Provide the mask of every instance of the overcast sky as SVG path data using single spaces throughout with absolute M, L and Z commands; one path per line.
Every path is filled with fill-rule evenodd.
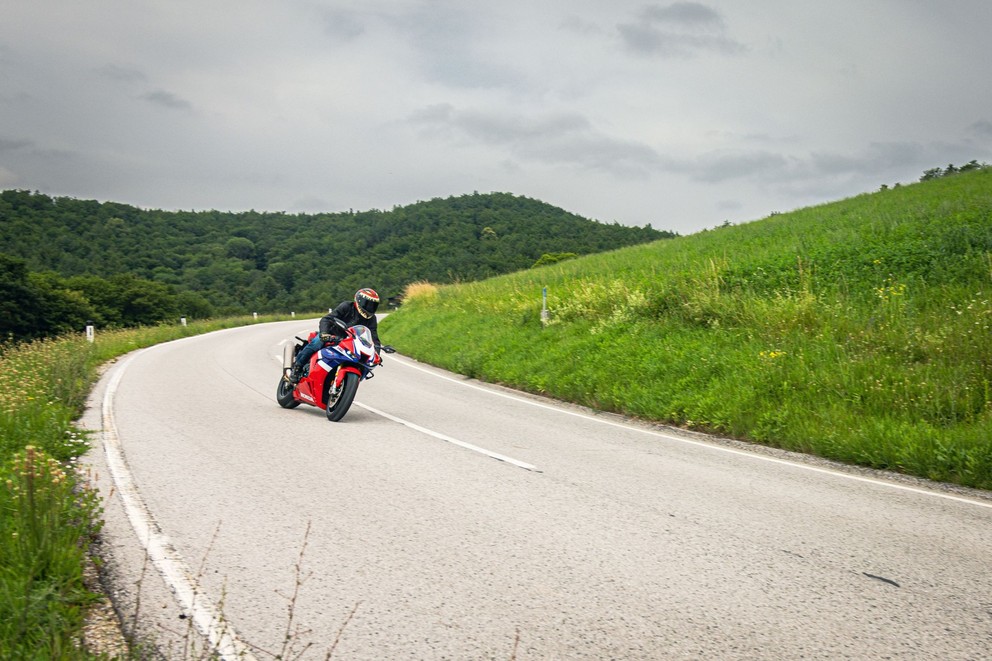
M 684 2 L 605 0 L 5 0 L 0 17 L 0 186 L 154 208 L 312 212 L 392 208 L 435 197 L 497 191 L 532 197 L 596 220 L 690 233 L 729 221 L 737 223 L 918 179 L 925 168 L 992 160 L 992 0 L 772 0 Z

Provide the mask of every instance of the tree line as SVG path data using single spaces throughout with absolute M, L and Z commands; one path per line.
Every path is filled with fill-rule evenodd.
M 925 170 L 920 178 L 920 181 L 927 181 L 939 178 L 981 169 L 986 169 L 990 167 L 987 163 L 980 163 L 976 160 L 972 160 L 964 165 L 958 167 L 953 164 L 949 164 L 946 168 L 942 168 L 938 167 Z
M 0 199 L 0 336 L 20 338 L 42 336 L 78 329 L 89 320 L 100 326 L 133 326 L 186 316 L 192 319 L 253 312 L 306 311 L 331 307 L 366 285 L 376 288 L 385 298 L 398 295 L 409 282 L 424 280 L 440 283 L 477 280 L 530 267 L 545 254 L 590 254 L 677 235 L 671 232 L 592 221 L 534 199 L 504 193 L 474 194 L 420 202 L 388 211 L 377 210 L 314 214 L 263 212 L 177 211 L 147 210 L 119 203 L 50 196 L 24 190 L 4 190 Z

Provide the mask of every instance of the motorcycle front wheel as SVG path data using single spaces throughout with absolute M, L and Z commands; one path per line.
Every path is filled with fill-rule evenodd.
M 277 389 L 276 398 L 279 405 L 284 408 L 291 409 L 299 406 L 300 402 L 295 400 L 293 396 L 294 386 L 284 378 L 281 378 Z
M 326 411 L 327 419 L 333 422 L 340 421 L 348 411 L 355 397 L 360 380 L 360 377 L 356 373 L 349 372 L 345 374 L 339 393 L 337 397 L 328 400 Z

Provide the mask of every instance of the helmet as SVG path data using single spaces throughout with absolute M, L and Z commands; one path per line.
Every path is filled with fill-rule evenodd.
M 379 296 L 373 289 L 367 288 L 363 288 L 356 292 L 354 299 L 355 307 L 363 318 L 371 318 L 375 313 L 379 304 Z

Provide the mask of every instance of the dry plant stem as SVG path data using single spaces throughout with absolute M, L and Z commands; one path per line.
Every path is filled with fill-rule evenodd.
M 150 559 L 150 553 L 147 547 L 146 547 L 143 559 L 141 571 L 136 586 L 135 604 L 131 622 L 131 635 L 132 640 L 136 634 L 138 625 L 138 621 L 141 609 L 141 603 L 142 591 Z
M 162 629 L 174 635 L 182 637 L 182 652 L 178 658 L 185 659 L 197 658 L 196 642 L 193 635 L 194 623 L 193 613 L 180 613 L 180 618 L 186 621 L 185 631 L 181 634 L 178 632 L 163 626 Z M 205 571 L 206 560 L 211 552 L 218 536 L 222 521 L 218 521 L 209 543 L 202 557 L 193 581 L 193 599 L 194 603 L 203 596 L 200 591 L 200 583 Z M 201 650 L 199 658 L 204 659 L 214 658 L 214 653 L 208 642 L 205 649 Z M 225 586 L 219 605 L 222 609 L 226 594 Z
M 306 644 L 299 653 L 293 656 L 293 643 L 301 633 L 309 633 L 309 631 L 303 632 L 293 630 L 293 625 L 295 614 L 295 609 L 301 586 L 312 576 L 312 572 L 304 576 L 302 566 L 303 560 L 308 543 L 312 522 L 308 521 L 299 555 L 294 567 L 295 577 L 293 593 L 288 599 L 287 611 L 288 615 L 282 650 L 276 658 L 281 659 L 291 658 L 296 659 L 300 658 L 313 644 L 312 642 Z
M 338 631 L 335 639 L 325 658 L 326 661 L 332 658 L 334 652 L 340 641 L 344 631 L 347 626 L 353 618 L 362 601 L 358 601 L 354 606 L 346 619 L 342 624 Z

